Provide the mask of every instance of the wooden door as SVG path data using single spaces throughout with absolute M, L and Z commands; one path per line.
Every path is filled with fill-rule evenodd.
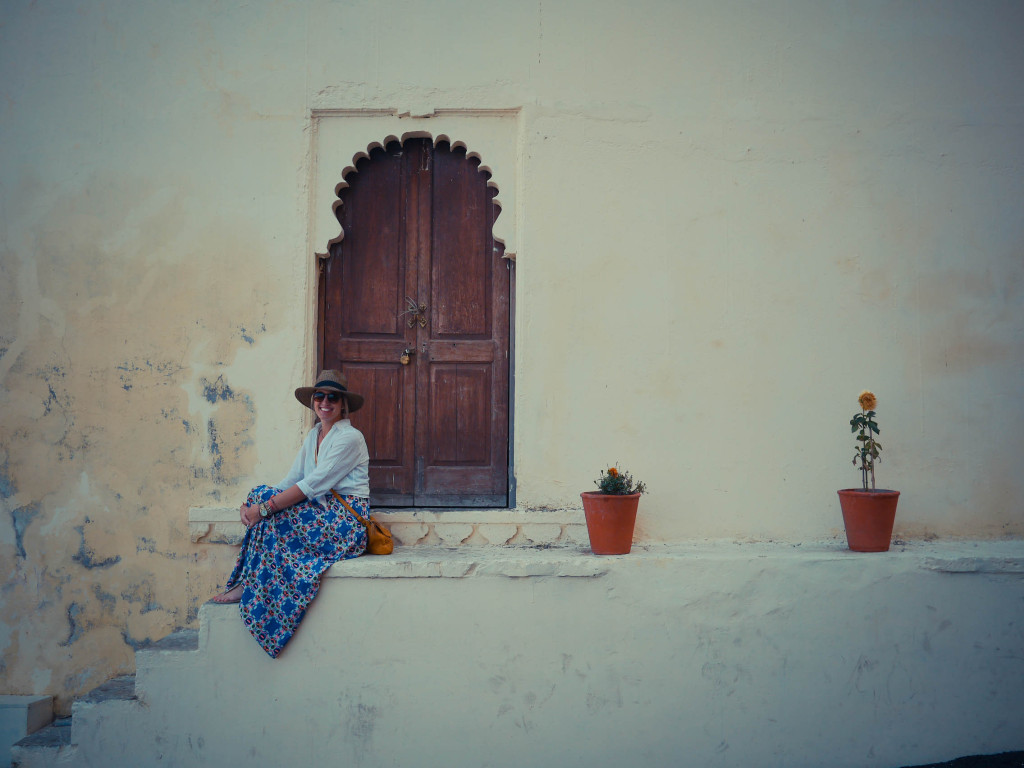
M 366 438 L 370 454 L 371 502 L 377 506 L 508 506 L 510 268 L 491 232 L 498 210 L 478 160 L 467 158 L 465 150 L 442 143 L 435 147 L 430 139 L 413 139 L 373 151 L 349 177 L 336 211 L 345 238 L 333 247 L 321 273 L 319 323 L 320 367 L 344 370 L 352 390 L 364 395 L 367 404 L 351 418 Z

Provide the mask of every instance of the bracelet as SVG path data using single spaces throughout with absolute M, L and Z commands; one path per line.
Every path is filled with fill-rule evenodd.
M 272 512 L 276 513 L 278 510 L 275 502 L 274 501 L 274 496 L 272 496 L 267 499 L 266 503 L 268 507 Z

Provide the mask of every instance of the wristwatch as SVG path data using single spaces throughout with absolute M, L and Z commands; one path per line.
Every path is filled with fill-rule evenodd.
M 273 515 L 269 508 L 266 502 L 261 502 L 259 505 L 259 513 L 261 518 L 265 519 Z

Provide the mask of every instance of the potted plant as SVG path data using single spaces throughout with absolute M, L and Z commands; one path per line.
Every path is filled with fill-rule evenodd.
M 645 483 L 635 481 L 629 473 L 612 466 L 603 472 L 595 482 L 600 491 L 581 493 L 592 552 L 601 555 L 628 554 L 631 548 L 637 510 L 640 497 L 646 490 Z
M 849 548 L 854 551 L 869 552 L 889 551 L 896 509 L 900 492 L 875 488 L 875 464 L 880 461 L 881 444 L 874 437 L 880 433 L 876 418 L 877 397 L 871 392 L 864 390 L 857 399 L 862 410 L 850 420 L 851 433 L 857 433 L 853 464 L 861 470 L 863 488 L 838 490 Z

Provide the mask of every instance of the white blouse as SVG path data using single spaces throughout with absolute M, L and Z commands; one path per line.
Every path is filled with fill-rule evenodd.
M 288 474 L 276 487 L 283 490 L 295 485 L 309 498 L 324 504 L 332 488 L 342 495 L 369 497 L 368 468 L 369 458 L 364 436 L 351 425 L 350 419 L 340 419 L 329 431 L 317 451 L 317 442 L 321 425 L 317 424 L 308 434 Z

